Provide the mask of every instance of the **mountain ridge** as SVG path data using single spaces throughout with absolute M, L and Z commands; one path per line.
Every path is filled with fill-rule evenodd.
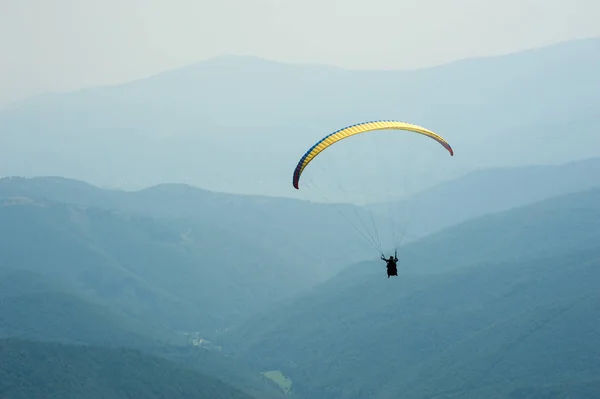
M 595 72 L 600 66 L 600 39 L 589 39 L 504 56 L 484 61 L 476 60 L 413 72 L 399 71 L 363 72 L 281 66 L 281 71 L 276 73 L 261 66 L 241 64 L 231 68 L 204 65 L 201 73 L 192 69 L 145 79 L 130 85 L 47 98 L 0 111 L 0 130 L 8 132 L 0 141 L 6 174 L 30 176 L 44 174 L 67 176 L 101 185 L 138 188 L 164 181 L 185 182 L 215 190 L 292 197 L 296 195 L 289 183 L 295 162 L 309 145 L 337 128 L 364 120 L 391 119 L 407 120 L 431 128 L 450 141 L 457 152 L 455 159 L 429 180 L 418 182 L 423 188 L 479 167 L 508 166 L 569 161 L 597 156 L 597 94 L 600 90 L 600 83 Z M 567 147 L 562 145 L 567 129 L 577 138 Z M 349 163 L 348 171 L 362 177 L 360 164 Z M 390 181 L 394 174 L 385 170 L 380 181 Z

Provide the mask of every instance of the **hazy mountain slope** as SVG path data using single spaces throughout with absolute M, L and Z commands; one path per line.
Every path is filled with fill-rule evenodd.
M 131 350 L 85 346 L 75 346 L 53 343 L 42 343 L 11 339 L 0 340 L 0 396 L 13 399 L 26 399 L 77 398 L 82 399 L 127 398 L 134 399 L 171 398 L 250 399 L 251 397 L 220 381 L 162 359 Z
M 511 168 L 483 169 L 435 186 L 401 201 L 373 205 L 369 208 L 374 212 L 386 216 L 393 215 L 390 211 L 397 212 L 396 219 L 400 224 L 410 220 L 408 228 L 413 238 L 432 233 L 441 229 L 488 213 L 502 211 L 529 204 L 558 195 L 575 192 L 600 186 L 600 157 L 576 162 L 558 165 L 546 165 Z M 413 219 L 406 218 L 409 211 L 413 213 Z
M 402 252 L 402 263 L 413 272 L 422 273 L 435 273 L 475 264 L 508 260 L 522 260 L 543 256 L 549 253 L 572 252 L 584 251 L 597 248 L 600 241 L 600 187 L 578 193 L 567 194 L 506 211 L 487 215 L 450 227 L 408 245 Z
M 116 346 L 141 349 L 149 353 L 163 357 L 224 381 L 250 395 L 262 398 L 279 399 L 284 396 L 280 390 L 256 371 L 248 368 L 218 353 L 192 346 L 185 336 L 168 332 L 144 322 L 138 317 L 132 317 L 92 302 L 72 293 L 70 289 L 63 284 L 36 273 L 21 271 L 9 271 L 0 274 L 0 337 L 14 337 L 45 341 L 57 341 L 65 343 L 77 343 Z
M 105 190 L 74 180 L 59 178 L 12 178 L 0 180 L 0 196 L 28 196 L 68 202 L 85 206 L 97 206 L 154 216 L 195 220 L 206 226 L 225 231 L 259 248 L 282 257 L 285 270 L 303 269 L 306 280 L 318 281 L 331 275 L 344 265 L 372 256 L 372 250 L 343 217 L 349 217 L 357 226 L 360 221 L 371 223 L 367 212 L 374 212 L 380 236 L 383 240 L 393 236 L 385 231 L 391 227 L 385 219 L 395 215 L 397 232 L 406 228 L 408 234 L 405 242 L 478 216 L 528 204 L 562 194 L 600 186 L 600 157 L 561 165 L 547 165 L 516 168 L 484 169 L 439 185 L 413 196 L 408 201 L 373 205 L 360 214 L 360 219 L 348 208 L 341 216 L 339 210 L 327 205 L 277 198 L 254 196 L 240 196 L 213 192 L 182 185 L 162 185 L 135 192 Z
M 12 273 L 0 273 L 0 337 L 19 337 L 40 340 L 48 340 L 134 347 L 152 349 L 168 343 L 186 343 L 182 338 L 178 340 L 174 334 L 138 320 L 131 319 L 108 308 L 92 302 L 70 292 L 60 290 L 55 287 L 42 288 L 43 284 L 42 276 L 31 273 L 16 272 Z
M 343 126 L 365 120 L 394 119 L 413 121 L 438 131 L 452 143 L 457 155 L 449 167 L 440 170 L 437 180 L 453 177 L 462 171 L 491 166 L 509 166 L 565 162 L 598 155 L 598 122 L 600 83 L 600 38 L 563 43 L 545 48 L 497 57 L 465 60 L 433 68 L 411 71 L 353 71 L 321 66 L 290 65 L 247 57 L 223 57 L 125 84 L 37 97 L 0 110 L 0 156 L 3 173 L 10 175 L 62 175 L 96 183 L 137 188 L 167 181 L 186 182 L 215 190 L 295 196 L 290 181 L 294 165 L 305 150 L 318 139 Z M 348 172 L 360 175 L 363 165 L 349 161 Z M 389 182 L 397 171 L 389 171 L 380 182 Z
M 268 399 L 279 399 L 288 398 L 278 386 L 259 373 L 259 370 L 249 367 L 236 359 L 226 356 L 221 353 L 204 349 L 193 350 L 183 347 L 176 348 L 172 347 L 166 347 L 153 353 L 190 368 L 197 370 L 207 375 L 213 376 L 238 389 L 254 397 Z
M 238 357 L 265 370 L 280 370 L 292 379 L 297 393 L 308 397 L 349 398 L 442 398 L 532 398 L 545 393 L 561 397 L 588 398 L 598 386 L 600 366 L 596 350 L 600 343 L 600 295 L 596 287 L 600 277 L 600 190 L 563 196 L 525 207 L 477 219 L 411 245 L 411 269 L 426 268 L 436 274 L 411 274 L 401 268 L 398 279 L 386 279 L 384 265 L 367 262 L 353 266 L 339 276 L 288 302 L 276 311 L 256 317 L 221 339 Z M 436 256 L 435 263 L 416 263 Z
M 309 284 L 329 277 L 351 262 L 372 256 L 372 249 L 348 223 L 334 206 L 282 198 L 234 195 L 212 192 L 185 185 L 166 184 L 134 192 L 101 189 L 75 180 L 51 177 L 29 179 L 21 178 L 10 178 L 0 179 L 0 196 L 42 198 L 84 206 L 90 206 L 119 210 L 134 214 L 164 218 L 179 219 L 200 224 L 207 230 L 212 230 L 225 236 L 211 251 L 219 252 L 224 258 L 231 257 L 229 262 L 244 265 L 247 261 L 256 262 L 238 242 L 243 242 L 253 247 L 252 252 L 262 251 L 280 259 L 277 269 L 282 273 L 290 273 L 296 279 L 287 279 L 294 284 L 286 288 L 291 291 L 298 290 L 304 284 Z M 359 209 L 342 211 L 346 215 L 360 215 L 360 219 L 366 220 L 370 217 Z M 390 224 L 379 220 L 375 214 L 374 220 L 379 225 L 389 228 Z M 270 278 L 257 273 L 258 278 Z M 350 208 L 350 204 L 339 206 Z
M 296 392 L 302 396 L 339 398 L 398 397 L 421 399 L 436 395 L 441 398 L 507 398 L 511 392 L 527 387 L 539 392 L 552 385 L 563 394 L 571 393 L 566 383 L 577 389 L 591 381 L 596 381 L 600 367 L 595 349 L 600 339 L 600 324 L 597 318 L 600 302 L 596 286 L 600 264 L 600 252 L 490 265 L 445 276 L 422 278 L 407 276 L 390 284 L 381 274 L 365 278 L 353 287 L 337 291 L 332 285 L 277 312 L 256 320 L 234 335 L 237 353 L 241 359 L 264 369 L 281 370 L 293 380 Z
M 7 200 L 0 210 L 0 232 L 3 261 L 13 269 L 34 271 L 49 276 L 57 276 L 80 291 L 121 309 L 158 324 L 165 324 L 172 328 L 211 334 L 217 329 L 225 327 L 235 319 L 246 316 L 290 294 L 291 287 L 301 287 L 300 283 L 291 280 L 302 278 L 302 268 L 286 270 L 281 266 L 284 260 L 227 234 L 198 224 L 137 217 L 97 208 L 86 209 L 51 202 L 13 203 Z M 244 257 L 233 262 L 229 259 L 232 247 Z

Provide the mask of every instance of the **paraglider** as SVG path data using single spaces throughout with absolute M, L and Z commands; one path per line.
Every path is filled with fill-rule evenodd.
M 389 258 L 390 259 L 386 259 L 382 253 L 381 258 L 381 259 L 386 262 L 387 274 L 388 278 L 391 276 L 397 276 L 397 260 L 398 262 L 397 254 L 397 250 L 392 258 L 391 254 Z
M 381 120 L 377 121 L 364 122 L 348 126 L 338 130 L 324 137 L 309 148 L 299 160 L 293 172 L 293 187 L 298 190 L 301 176 L 306 167 L 320 154 L 326 149 L 346 138 L 365 133 L 381 130 L 395 130 L 416 133 L 427 137 L 435 141 L 448 151 L 451 157 L 455 152 L 446 140 L 436 133 L 424 127 L 410 123 L 391 120 Z M 375 235 L 363 232 L 354 224 L 350 222 L 355 228 L 372 246 L 380 251 L 382 260 L 386 261 L 388 278 L 391 276 L 397 276 L 397 246 L 393 257 L 385 258 L 383 252 L 381 245 L 376 237 L 378 229 L 374 226 Z M 366 229 L 366 223 L 361 223 L 364 228 Z M 357 161 L 353 158 L 352 162 Z M 371 216 L 371 220 L 375 223 Z

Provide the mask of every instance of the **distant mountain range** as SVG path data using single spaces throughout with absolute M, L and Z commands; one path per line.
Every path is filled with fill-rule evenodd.
M 401 226 L 408 222 L 407 230 L 411 233 L 411 238 L 421 237 L 439 230 L 485 214 L 503 211 L 529 204 L 555 196 L 600 187 L 600 157 L 559 165 L 542 165 L 526 167 L 500 168 L 485 169 L 470 173 L 459 178 L 447 181 L 402 200 L 386 203 L 375 204 L 369 207 L 375 214 L 394 219 Z
M 299 195 L 291 186 L 291 176 L 295 164 L 306 149 L 323 136 L 341 127 L 365 120 L 388 119 L 406 120 L 429 127 L 446 137 L 455 148 L 456 156 L 429 178 L 418 181 L 418 190 L 470 171 L 488 167 L 504 167 L 562 163 L 600 156 L 600 135 L 597 115 L 600 111 L 600 38 L 573 41 L 505 56 L 465 60 L 437 67 L 411 71 L 353 71 L 323 66 L 290 65 L 248 57 L 223 57 L 121 85 L 39 96 L 0 110 L 0 169 L 2 174 L 26 176 L 57 175 L 88 181 L 101 186 L 140 188 L 164 182 L 182 182 L 218 191 L 286 196 Z M 371 182 L 373 188 L 395 181 L 399 171 L 382 168 L 375 177 L 365 176 L 364 169 L 371 159 L 360 159 L 360 152 L 351 152 L 345 165 L 347 173 Z
M 585 399 L 600 385 L 592 348 L 600 333 L 594 318 L 598 311 L 597 280 L 600 234 L 600 186 L 596 181 L 596 159 L 566 165 L 480 171 L 422 192 L 414 198 L 430 207 L 424 236 L 401 248 L 399 278 L 386 279 L 383 264 L 376 256 L 329 205 L 287 199 L 216 193 L 184 185 L 166 184 L 134 192 L 101 189 L 83 182 L 57 177 L 0 179 L 0 336 L 24 339 L 0 344 L 17 368 L 28 374 L 33 366 L 28 358 L 15 363 L 14 353 L 50 353 L 56 361 L 70 361 L 91 376 L 90 385 L 55 386 L 56 391 L 97 388 L 98 392 L 115 392 L 97 367 L 80 359 L 110 359 L 101 362 L 120 362 L 124 375 L 135 372 L 131 385 L 148 380 L 157 361 L 188 389 L 217 389 L 219 393 L 269 399 L 280 399 L 285 393 L 260 373 L 270 371 L 290 378 L 293 396 L 300 398 L 390 398 L 402 393 L 409 398 L 422 399 L 434 393 L 444 399 L 485 397 L 526 398 L 557 393 Z M 48 384 L 64 371 L 48 357 L 34 361 L 53 369 L 36 376 L 35 384 Z M 14 394 L 15 384 L 33 384 L 34 379 L 3 378 L 4 392 Z M 156 378 L 156 392 L 170 388 L 166 381 Z M 554 381 L 550 384 L 537 376 L 542 370 Z M 368 210 L 346 206 L 347 214 Z M 36 397 L 30 390 L 18 390 L 28 397 Z M 380 206 L 380 224 L 387 216 Z M 226 385 L 211 385 L 216 377 Z M 93 344 L 91 349 L 71 345 Z M 145 392 L 136 384 L 134 392 Z M 438 200 L 448 206 L 434 206 Z

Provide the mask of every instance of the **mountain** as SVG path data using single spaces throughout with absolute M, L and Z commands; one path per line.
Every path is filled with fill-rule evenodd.
M 16 203 L 7 199 L 0 208 L 0 236 L 3 243 L 2 256 L 11 269 L 29 271 L 59 278 L 79 292 L 92 295 L 102 303 L 119 307 L 121 311 L 176 330 L 199 331 L 209 335 L 241 315 L 247 315 L 286 295 L 294 277 L 299 278 L 302 271 L 284 270 L 280 259 L 220 231 L 204 227 L 198 223 L 179 222 L 133 216 L 99 208 L 86 208 L 40 200 Z M 229 245 L 245 255 L 245 268 L 228 259 L 226 249 Z
M 95 189 L 98 196 L 86 196 L 87 190 L 60 191 L 63 186 L 90 188 L 78 182 L 35 179 L 30 182 L 19 179 L 4 179 L 0 189 L 0 235 L 3 263 L 14 270 L 29 271 L 60 278 L 80 293 L 90 295 L 104 304 L 118 306 L 122 312 L 134 314 L 159 328 L 201 332 L 205 338 L 234 322 L 318 283 L 341 269 L 344 262 L 371 257 L 354 231 L 349 231 L 343 219 L 327 206 L 283 199 L 257 198 L 254 203 L 232 195 L 221 195 L 185 187 L 158 187 L 134 193 Z M 80 203 L 54 202 L 52 196 Z M 12 191 L 11 181 L 21 187 Z M 37 190 L 37 183 L 49 189 Z M 93 204 L 106 203 L 105 209 Z
M 111 306 L 94 301 L 94 295 L 74 291 L 65 280 L 58 277 L 59 273 L 38 273 L 8 268 L 0 268 L 0 338 L 18 338 L 39 341 L 100 345 L 115 348 L 123 347 L 141 350 L 154 356 L 158 356 L 223 381 L 253 397 L 268 399 L 282 399 L 283 395 L 280 389 L 253 370 L 227 357 L 212 348 L 206 348 L 206 344 L 198 346 L 192 345 L 192 340 L 196 335 L 178 334 L 163 328 L 152 320 L 145 320 L 132 312 L 118 312 L 119 304 Z M 127 307 L 126 303 L 120 304 L 120 308 Z
M 413 271 L 419 273 L 436 273 L 476 264 L 498 261 L 521 260 L 547 256 L 548 253 L 558 254 L 583 252 L 597 248 L 600 241 L 600 187 L 577 193 L 568 194 L 502 212 L 487 215 L 450 227 L 415 242 L 402 251 L 403 261 Z
M 4 398 L 23 399 L 77 398 L 84 399 L 117 398 L 145 399 L 162 398 L 252 399 L 252 397 L 218 380 L 160 358 L 150 356 L 137 351 L 114 348 L 78 345 L 69 345 L 54 343 L 43 343 L 13 339 L 1 339 L 0 344 L 0 396 Z
M 408 71 L 355 71 L 316 65 L 293 65 L 246 57 L 222 57 L 121 85 L 39 96 L 0 110 L 0 155 L 4 175 L 61 175 L 104 185 L 139 188 L 167 181 L 187 183 L 218 191 L 286 196 L 297 196 L 291 185 L 291 175 L 297 160 L 314 142 L 338 128 L 365 120 L 388 119 L 406 120 L 429 127 L 449 140 L 457 155 L 429 180 L 421 180 L 417 190 L 474 169 L 565 162 L 599 156 L 598 122 L 600 83 L 600 38 L 573 41 L 510 55 L 465 60 L 437 67 Z M 361 159 L 358 151 L 343 164 L 348 174 L 359 177 L 371 159 Z M 373 188 L 394 180 L 398 170 L 383 170 Z
M 185 340 L 177 337 L 169 331 L 161 329 L 154 325 L 130 318 L 76 294 L 60 284 L 49 284 L 48 278 L 36 273 L 21 271 L 2 271 L 0 275 L 0 337 L 19 337 L 37 340 L 42 340 L 85 343 L 104 345 L 112 345 L 152 349 L 169 344 L 185 344 Z
M 485 214 L 499 212 L 530 204 L 559 195 L 600 187 L 600 157 L 558 165 L 542 165 L 522 167 L 482 169 L 442 183 L 399 201 L 375 204 L 368 207 L 369 210 L 384 217 L 394 217 L 400 225 L 409 221 L 408 230 L 414 238 L 424 236 L 448 227 Z M 412 219 L 408 218 L 412 212 Z
M 372 249 L 351 227 L 355 226 L 361 234 L 376 231 L 384 249 L 388 248 L 386 240 L 395 235 L 387 232 L 393 227 L 398 233 L 406 229 L 406 242 L 476 217 L 525 205 L 555 196 L 600 186 L 600 157 L 559 165 L 542 165 L 512 168 L 482 169 L 425 190 L 403 200 L 354 208 L 349 205 L 320 204 L 284 198 L 238 195 L 213 192 L 185 185 L 165 184 L 134 192 L 103 189 L 75 180 L 54 177 L 0 179 L 0 197 L 25 197 L 42 198 L 84 206 L 102 207 L 146 216 L 195 220 L 208 228 L 224 231 L 285 260 L 280 262 L 292 271 L 300 269 L 307 272 L 293 282 L 307 281 L 311 284 L 323 281 L 348 264 L 372 256 Z M 299 258 L 289 254 L 303 254 Z
M 333 205 L 281 198 L 236 195 L 214 192 L 182 184 L 164 184 L 133 192 L 129 191 L 102 189 L 80 181 L 57 177 L 29 178 L 13 177 L 0 179 L 0 198 L 13 198 L 24 197 L 118 211 L 137 216 L 166 219 L 183 225 L 184 233 L 190 224 L 197 225 L 211 237 L 208 251 L 234 267 L 233 263 L 240 263 L 240 269 L 254 266 L 256 280 L 275 285 L 290 283 L 284 289 L 289 292 L 295 292 L 314 283 L 323 281 L 356 259 L 366 259 L 373 255 L 372 248 L 362 240 L 361 236 L 350 228 L 345 216 L 350 215 L 361 220 L 374 220 L 383 233 L 390 226 L 390 222 L 369 212 L 346 204 Z M 278 265 L 271 271 L 269 265 Z M 275 277 L 276 282 L 267 282 Z
M 278 370 L 293 381 L 294 392 L 302 397 L 357 398 L 457 399 L 486 397 L 491 399 L 578 398 L 594 397 L 600 385 L 597 349 L 600 344 L 600 294 L 597 288 L 600 274 L 600 189 L 557 197 L 523 207 L 475 219 L 407 245 L 411 257 L 401 259 L 398 279 L 387 279 L 382 263 L 363 262 L 352 266 L 335 278 L 283 304 L 275 311 L 258 315 L 221 337 L 221 342 L 237 358 L 263 370 Z

